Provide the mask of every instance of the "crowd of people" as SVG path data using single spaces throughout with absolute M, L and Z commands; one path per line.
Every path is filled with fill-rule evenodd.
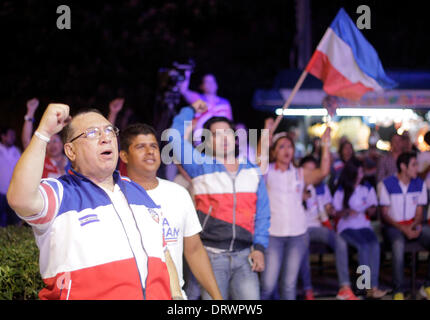
M 24 149 L 22 154 L 15 145 L 16 134 L 11 128 L 1 129 L 0 160 L 1 226 L 25 222 L 32 227 L 40 253 L 40 272 L 45 284 L 39 295 L 43 299 L 280 299 L 295 300 L 300 279 L 308 301 L 314 298 L 310 264 L 310 242 L 322 243 L 333 249 L 339 289 L 336 298 L 343 300 L 358 300 L 350 279 L 349 250 L 356 249 L 358 263 L 370 269 L 370 285 L 366 291 L 367 298 L 380 299 L 388 293 L 379 284 L 381 246 L 371 221 L 381 221 L 383 239 L 392 246 L 393 294 L 395 301 L 404 299 L 404 255 L 406 242 L 417 241 L 430 250 L 430 228 L 427 213 L 430 160 L 427 152 L 417 153 L 407 135 L 392 135 L 390 152 L 382 155 L 373 148 L 358 154 L 346 138 L 342 140 L 337 154 L 331 151 L 330 127 L 314 143 L 313 152 L 297 159 L 294 135 L 283 131 L 268 135 L 269 145 L 259 143 L 255 150 L 239 154 L 229 100 L 217 96 L 217 80 L 211 73 L 203 77 L 199 93 L 188 89 L 190 72 L 180 90 L 188 104 L 174 118 L 167 135 L 176 160 L 177 174 L 173 182 L 156 176 L 163 160 L 159 138 L 151 125 L 136 122 L 120 131 L 114 124 L 125 99 L 115 99 L 109 106 L 110 114 L 106 117 L 96 109 L 81 110 L 72 117 L 69 106 L 62 104 L 49 104 L 33 133 L 34 115 L 39 103 L 37 99 L 29 99 L 21 136 Z M 427 277 L 420 290 L 422 296 L 430 300 L 430 260 Z M 265 121 L 265 129 L 273 130 L 273 119 Z M 430 146 L 430 132 L 424 138 Z

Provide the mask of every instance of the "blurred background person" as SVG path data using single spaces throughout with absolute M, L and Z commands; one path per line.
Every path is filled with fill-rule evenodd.
M 185 73 L 185 79 L 180 86 L 180 91 L 184 98 L 190 105 L 199 99 L 203 100 L 207 106 L 207 110 L 202 113 L 196 113 L 193 120 L 194 141 L 199 145 L 201 137 L 201 130 L 205 122 L 212 117 L 218 116 L 221 117 L 225 117 L 230 120 L 233 120 L 232 108 L 228 100 L 217 95 L 218 85 L 215 76 L 212 74 L 207 74 L 202 77 L 199 88 L 202 92 L 200 93 L 189 89 L 189 84 L 191 73 L 188 69 Z
M 369 266 L 371 274 L 371 288 L 367 292 L 367 296 L 371 298 L 382 298 L 387 292 L 379 289 L 380 248 L 379 241 L 371 225 L 369 217 L 376 214 L 376 207 L 378 203 L 375 189 L 370 184 L 363 181 L 364 174 L 362 162 L 355 158 L 348 161 L 342 171 L 339 181 L 337 189 L 333 197 L 333 205 L 336 211 L 336 215 L 340 218 L 337 225 L 337 231 L 345 240 L 350 245 L 357 249 L 359 264 Z M 338 299 L 342 299 L 342 296 L 338 295 Z M 352 293 L 350 292 L 345 295 L 346 297 Z
M 387 177 L 392 175 L 396 173 L 397 169 L 396 162 L 399 155 L 403 152 L 405 145 L 404 140 L 399 134 L 395 133 L 390 140 L 391 145 L 390 147 L 390 151 L 380 158 L 378 162 L 377 168 L 377 172 L 376 177 L 378 183 Z
M 404 152 L 397 158 L 397 174 L 386 178 L 378 184 L 378 190 L 379 202 L 382 212 L 381 217 L 384 224 L 383 232 L 386 238 L 391 245 L 393 257 L 392 262 L 394 300 L 404 300 L 404 264 L 405 244 L 413 240 L 418 240 L 425 248 L 430 249 L 430 229 L 428 225 L 423 223 L 423 207 L 428 203 L 426 184 L 418 177 L 418 165 L 415 152 Z M 425 298 L 430 299 L 430 257 L 428 263 L 428 272 L 423 287 L 421 287 L 420 292 Z
M 2 127 L 0 130 L 1 141 L 0 142 L 0 226 L 4 227 L 11 224 L 15 224 L 20 222 L 20 220 L 9 206 L 6 199 L 6 195 L 12 176 L 14 168 L 20 157 L 21 153 L 17 146 L 15 145 L 16 135 L 15 131 L 9 127 Z
M 261 281 L 261 296 L 262 300 L 272 299 L 278 286 L 280 290 L 280 300 L 295 300 L 297 283 L 300 267 L 309 246 L 309 237 L 307 231 L 307 224 L 303 204 L 303 192 L 307 185 L 320 183 L 330 171 L 330 156 L 329 152 L 330 138 L 330 132 L 328 128 L 323 135 L 323 154 L 321 160 L 320 167 L 313 170 L 305 168 L 296 168 L 293 163 L 295 151 L 294 142 L 287 132 L 276 133 L 273 137 L 273 143 L 270 150 L 273 160 L 265 177 L 270 206 L 270 213 L 269 244 L 266 250 L 266 267 L 262 274 Z
M 341 140 L 338 151 L 338 159 L 333 162 L 330 173 L 330 177 L 328 183 L 331 192 L 333 195 L 338 184 L 339 179 L 343 169 L 346 164 L 350 159 L 355 158 L 355 152 L 352 143 L 344 136 Z
M 347 300 L 356 300 L 357 298 L 352 291 L 350 285 L 348 263 L 348 249 L 345 240 L 335 232 L 330 220 L 330 217 L 334 216 L 335 212 L 332 203 L 332 198 L 328 186 L 323 182 L 316 185 L 308 185 L 305 191 L 304 198 L 304 202 L 309 238 L 310 242 L 322 243 L 330 247 L 335 254 L 336 267 L 340 289 L 337 295 Z M 310 257 L 310 253 L 308 249 L 302 262 L 300 270 L 300 274 L 303 284 L 303 288 L 305 292 L 305 300 L 313 300 L 314 296 L 311 279 Z M 306 156 L 300 162 L 300 166 L 308 170 L 313 170 L 317 168 L 318 162 L 311 156 Z
M 59 133 L 52 136 L 47 146 L 46 153 L 42 178 L 58 178 L 64 174 L 70 166 L 70 164 L 67 158 L 64 154 L 62 140 Z M 34 115 L 39 105 L 39 101 L 36 97 L 32 99 L 27 101 L 27 112 L 24 118 L 25 121 L 23 126 L 21 139 L 22 139 L 23 148 L 26 149 L 31 140 L 33 132 Z

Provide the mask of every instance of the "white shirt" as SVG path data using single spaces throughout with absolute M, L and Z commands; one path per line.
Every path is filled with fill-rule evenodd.
M 271 218 L 269 233 L 272 236 L 296 236 L 304 234 L 307 230 L 307 225 L 305 212 L 302 204 L 304 184 L 303 169 L 297 169 L 291 164 L 287 171 L 276 170 L 274 164 L 271 164 L 265 178 L 266 182 L 267 190 L 270 202 Z
M 8 148 L 4 145 L 0 143 L 0 194 L 6 194 L 10 183 L 15 166 L 21 155 L 20 151 L 16 146 L 12 146 Z
M 202 229 L 192 200 L 187 190 L 183 187 L 177 184 L 167 180 L 157 178 L 159 183 L 157 187 L 151 190 L 146 190 L 149 195 L 157 205 L 160 205 L 163 213 L 163 223 L 164 237 L 171 255 L 176 267 L 181 288 L 184 286 L 183 273 L 183 238 L 192 236 L 199 233 Z M 181 293 L 186 297 L 184 292 Z
M 427 191 L 426 184 L 419 178 L 411 180 L 409 184 L 405 185 L 400 181 L 396 175 L 394 175 L 385 179 L 378 184 L 378 188 L 379 204 L 382 206 L 389 206 L 388 214 L 395 222 L 404 222 L 409 221 L 415 218 L 417 205 L 427 205 Z
M 349 200 L 349 208 L 357 212 L 356 213 L 340 219 L 337 226 L 337 232 L 340 233 L 347 229 L 352 229 L 371 228 L 371 224 L 365 213 L 368 208 L 372 206 L 376 206 L 378 203 L 375 189 L 369 185 L 369 186 L 360 184 L 356 188 L 354 192 L 351 196 Z M 343 205 L 344 191 L 339 189 L 335 193 L 333 199 L 333 205 L 336 211 L 344 209 Z
M 147 263 L 148 259 L 145 250 L 141 244 L 143 241 L 143 236 L 147 235 L 142 235 L 140 229 L 138 229 L 134 216 L 131 210 L 128 202 L 123 193 L 117 184 L 115 184 L 113 192 L 105 188 L 101 187 L 107 194 L 111 200 L 113 205 L 121 220 L 124 227 L 124 230 L 130 243 L 130 247 L 135 257 L 138 268 L 140 273 L 144 274 L 145 270 L 147 270 Z
M 320 227 L 322 226 L 320 217 L 321 213 L 325 212 L 325 205 L 326 205 L 332 202 L 332 197 L 328 188 L 327 184 L 319 184 L 316 189 L 313 185 L 309 185 L 307 188 L 311 193 L 310 198 L 306 202 L 307 208 L 305 212 L 307 220 L 307 227 Z

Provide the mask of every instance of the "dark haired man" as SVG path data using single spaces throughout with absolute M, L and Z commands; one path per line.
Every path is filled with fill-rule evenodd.
M 430 228 L 427 224 L 423 225 L 423 208 L 427 203 L 427 189 L 422 179 L 417 178 L 418 170 L 418 165 L 415 153 L 407 152 L 399 155 L 397 159 L 397 174 L 388 177 L 378 184 L 378 190 L 379 204 L 382 208 L 381 218 L 385 224 L 384 229 L 384 233 L 389 242 L 391 243 L 393 256 L 393 268 L 394 300 L 404 300 L 404 295 L 403 281 L 404 279 L 404 257 L 405 243 L 411 241 L 417 240 L 424 246 L 430 249 Z M 430 259 L 429 257 L 428 272 L 424 286 L 420 289 L 420 293 L 429 300 L 430 298 Z
M 216 118 L 208 121 L 203 132 L 205 139 L 205 154 L 202 154 L 184 139 L 185 123 L 192 120 L 196 112 L 203 113 L 207 107 L 203 101 L 198 100 L 190 107 L 184 107 L 174 119 L 169 134 L 175 157 L 179 159 L 184 169 L 192 179 L 197 211 L 203 230 L 201 234 L 202 241 L 208 252 L 219 288 L 224 299 L 253 299 L 257 301 L 260 297 L 258 273 L 264 270 L 264 251 L 268 244 L 269 235 L 268 230 L 270 223 L 270 211 L 267 192 L 259 167 L 247 161 L 241 161 L 235 156 L 236 152 L 234 126 L 225 118 Z M 202 292 L 202 299 L 210 298 L 207 292 Z
M 221 295 L 217 286 L 210 262 L 199 236 L 201 226 L 196 213 L 193 202 L 187 190 L 178 184 L 157 177 L 157 172 L 161 163 L 159 146 L 154 129 L 146 124 L 136 124 L 128 126 L 120 135 L 120 158 L 126 164 L 128 177 L 144 188 L 155 202 L 160 205 L 163 214 L 162 221 L 165 241 L 176 267 L 181 289 L 184 284 L 182 263 L 183 255 L 194 274 L 202 285 L 210 294 L 213 299 L 221 299 Z M 181 294 L 186 297 L 185 292 Z
M 159 209 L 143 188 L 118 174 L 115 170 L 118 159 L 117 129 L 97 110 L 79 112 L 71 121 L 68 106 L 63 104 L 50 104 L 44 113 L 37 130 L 16 166 L 7 196 L 10 205 L 22 219 L 32 226 L 40 253 L 39 261 L 41 274 L 46 286 L 39 294 L 41 299 L 167 299 L 171 299 L 170 281 L 166 263 L 164 242 Z M 64 150 L 72 166 L 68 173 L 57 179 L 41 179 L 47 145 L 52 137 L 64 128 Z

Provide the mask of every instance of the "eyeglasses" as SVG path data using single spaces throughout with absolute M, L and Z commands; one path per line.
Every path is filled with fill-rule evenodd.
M 100 138 L 102 134 L 102 129 L 98 128 L 99 127 L 91 127 L 85 130 L 85 131 L 69 141 L 69 143 L 70 143 L 79 138 L 83 136 L 86 138 L 91 139 L 91 140 Z M 120 130 L 116 127 L 110 125 L 103 128 L 104 133 L 107 137 L 112 138 L 118 136 Z

